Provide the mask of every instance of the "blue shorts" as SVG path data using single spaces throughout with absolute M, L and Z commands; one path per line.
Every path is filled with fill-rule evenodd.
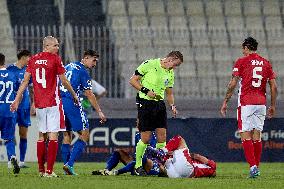
M 16 118 L 14 117 L 1 117 L 0 115 L 0 124 L 1 138 L 4 140 L 14 140 L 15 136 L 15 132 Z
M 22 126 L 27 127 L 31 126 L 30 111 L 29 107 L 28 109 L 18 109 L 17 112 L 17 120 L 16 120 L 18 124 L 18 126 Z
M 85 130 L 89 128 L 89 125 L 87 117 L 84 111 L 83 110 L 81 105 L 77 106 L 74 103 L 73 99 L 67 98 L 62 98 L 63 107 L 64 111 L 65 119 L 66 130 L 69 131 L 80 131 Z

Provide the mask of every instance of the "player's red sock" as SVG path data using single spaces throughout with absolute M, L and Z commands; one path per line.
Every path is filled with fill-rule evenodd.
M 49 174 L 51 174 L 53 172 L 53 168 L 56 158 L 58 147 L 58 141 L 56 140 L 49 140 L 48 147 L 47 162 L 47 168 L 46 172 Z
M 256 163 L 254 153 L 254 147 L 251 139 L 247 140 L 243 140 L 242 143 L 246 159 L 250 166 L 251 167 L 255 165 L 256 165 Z
M 255 140 L 257 141 L 253 141 L 254 151 L 254 153 L 256 164 L 258 167 L 261 159 L 262 149 L 262 141 L 260 140 Z
M 172 151 L 176 150 L 179 146 L 182 138 L 180 135 L 177 135 L 175 136 L 171 139 L 169 141 L 165 147 L 168 151 Z
M 46 148 L 45 141 L 39 140 L 37 142 L 37 152 L 38 164 L 39 172 L 40 172 L 44 173 L 45 171 L 45 165 L 44 167 L 45 162 L 46 152 Z

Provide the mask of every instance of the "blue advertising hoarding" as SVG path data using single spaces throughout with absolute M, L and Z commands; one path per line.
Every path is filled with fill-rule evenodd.
M 210 118 L 206 119 L 194 118 L 190 118 L 186 119 L 168 119 L 168 125 L 167 138 L 169 139 L 178 134 L 182 136 L 186 141 L 191 152 L 200 153 L 218 162 L 230 162 L 245 161 L 241 144 L 240 137 L 237 131 L 237 123 L 236 119 L 222 119 Z M 94 161 L 98 162 L 105 161 L 111 152 L 118 148 L 122 148 L 132 154 L 134 150 L 136 127 L 136 119 L 109 119 L 106 124 L 102 125 L 100 124 L 98 119 L 92 119 L 90 122 L 90 139 L 85 150 L 82 155 L 79 161 L 93 162 Z M 265 121 L 265 124 L 262 137 L 263 145 L 262 161 L 275 162 L 284 162 L 284 119 L 272 119 Z M 60 161 L 60 152 L 59 150 L 58 160 Z M 77 136 L 75 135 L 73 142 L 76 140 Z M 63 140 L 61 136 L 59 140 Z

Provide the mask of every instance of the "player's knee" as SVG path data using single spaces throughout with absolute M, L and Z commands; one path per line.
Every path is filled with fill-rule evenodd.
M 181 144 L 186 142 L 184 141 L 186 140 L 182 139 L 184 138 L 179 135 L 174 136 L 171 140 L 173 140 Z
M 214 170 L 216 170 L 217 166 L 216 162 L 212 160 L 209 160 L 207 164 L 209 166 Z
M 87 143 L 89 140 L 89 136 L 81 136 L 80 139 L 85 142 Z
M 4 139 L 4 144 L 7 145 L 9 143 L 14 143 L 14 139 Z
M 27 135 L 28 129 L 22 126 L 20 126 L 19 129 L 19 134 L 20 138 L 26 139 L 27 137 Z
M 27 133 L 19 133 L 20 138 L 23 139 L 27 139 Z
M 184 140 L 182 136 L 178 135 L 177 135 L 172 138 L 175 140 L 181 140 L 179 141 Z
M 62 143 L 65 144 L 71 144 L 71 138 L 69 137 L 63 137 L 63 139 Z
M 89 134 L 88 130 L 85 130 L 77 133 L 81 136 L 78 137 L 85 142 L 88 142 L 89 140 Z
M 84 141 L 84 142 L 88 142 L 89 140 L 89 135 L 81 135 L 80 139 Z

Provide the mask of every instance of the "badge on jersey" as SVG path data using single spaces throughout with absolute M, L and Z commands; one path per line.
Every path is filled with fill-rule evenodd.
M 166 87 L 167 86 L 169 85 L 169 79 L 166 79 L 164 83 Z

